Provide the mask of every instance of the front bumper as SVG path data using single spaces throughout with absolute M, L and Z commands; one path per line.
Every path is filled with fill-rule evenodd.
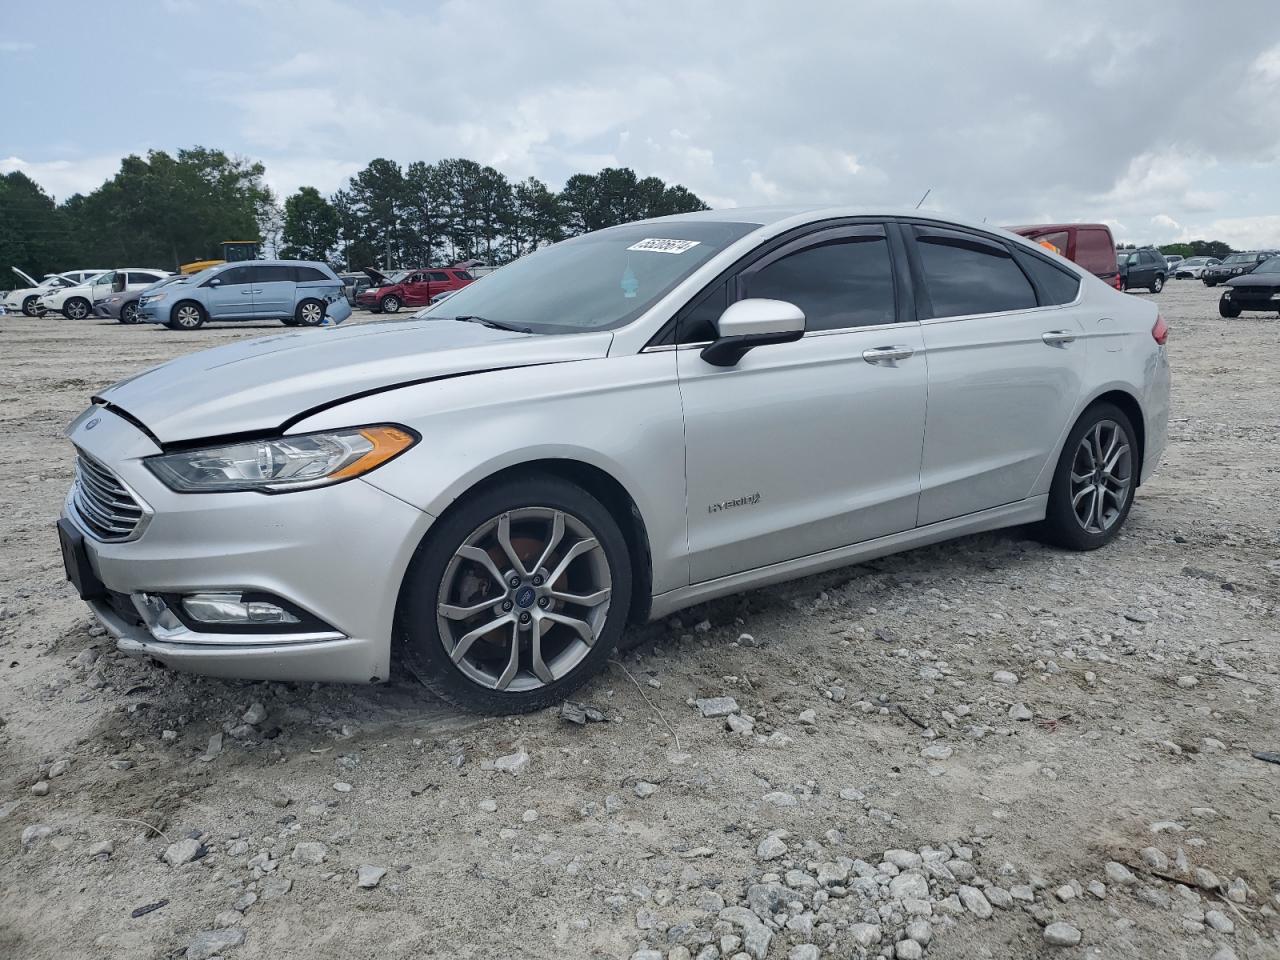
M 118 319 L 119 315 L 119 308 L 113 306 L 106 301 L 98 301 L 93 304 L 93 315 L 100 318 L 109 319 Z
M 101 542 L 85 536 L 89 565 L 115 601 L 91 600 L 91 608 L 125 653 L 155 658 L 175 668 L 214 676 L 287 681 L 374 682 L 388 678 L 395 607 L 405 570 L 432 517 L 359 479 L 323 488 L 273 495 L 251 493 L 177 494 L 162 485 L 141 462 L 159 449 L 133 425 L 101 407 L 92 407 L 74 422 L 69 434 L 74 444 L 116 473 L 152 513 L 143 533 L 128 542 Z M 266 592 L 285 599 L 333 629 L 309 632 L 247 633 L 162 628 L 130 600 L 142 594 L 183 594 L 221 590 Z M 70 497 L 63 514 L 84 532 Z

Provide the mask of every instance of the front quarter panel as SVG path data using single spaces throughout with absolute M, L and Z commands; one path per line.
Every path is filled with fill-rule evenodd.
M 502 470 L 539 460 L 552 459 L 583 462 L 609 474 L 629 493 L 644 521 L 653 562 L 653 591 L 658 593 L 688 584 L 683 420 L 675 372 L 674 350 L 531 366 L 471 374 L 400 388 L 340 404 L 294 425 L 290 431 L 299 433 L 378 422 L 396 422 L 416 430 L 423 438 L 410 452 L 367 475 L 366 481 L 436 517 L 475 485 Z

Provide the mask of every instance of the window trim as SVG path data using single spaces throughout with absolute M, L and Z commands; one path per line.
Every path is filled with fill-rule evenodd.
M 739 275 L 750 270 L 754 265 L 782 249 L 833 231 L 850 228 L 881 227 L 889 245 L 890 263 L 894 278 L 895 307 L 897 319 L 893 323 L 873 326 L 852 326 L 829 331 L 806 331 L 805 336 L 895 327 L 915 322 L 914 298 L 905 264 L 906 251 L 895 218 L 880 216 L 835 218 L 803 224 L 764 242 L 724 269 L 687 300 L 649 340 L 639 352 L 657 352 L 661 350 L 707 345 L 710 341 L 682 344 L 676 341 L 677 334 L 688 313 L 698 306 L 721 283 L 732 284 L 725 308 L 740 299 L 736 285 Z
M 1015 249 L 1033 256 L 1040 256 L 1034 251 L 989 233 L 954 224 L 946 224 L 915 218 L 905 218 L 898 220 L 911 272 L 911 284 L 915 297 L 917 321 L 923 325 L 927 325 L 1052 310 L 1060 310 L 1078 305 L 1082 300 L 1084 293 L 1084 277 L 1077 273 L 1078 284 L 1076 297 L 1071 302 L 1060 304 L 1041 304 L 1042 293 L 1035 281 L 1022 266 L 1015 253 Z M 941 317 L 932 316 L 933 308 L 925 282 L 923 266 L 917 245 L 914 228 L 962 233 L 993 246 L 1004 248 L 1013 262 L 1030 284 L 1037 301 L 1035 306 L 1009 310 Z M 1049 261 L 1056 269 L 1062 269 Z

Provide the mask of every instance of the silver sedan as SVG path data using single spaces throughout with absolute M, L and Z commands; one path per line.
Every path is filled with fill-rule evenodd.
M 979 531 L 1026 523 L 1061 549 L 1092 550 L 1114 539 L 1165 447 L 1169 397 L 1166 328 L 1152 301 L 1124 296 L 1070 262 L 1016 236 L 973 223 L 841 209 L 710 211 L 613 227 L 540 250 L 463 289 L 417 320 L 285 333 L 185 356 L 101 392 L 69 428 L 78 468 L 58 529 L 68 576 L 125 652 L 157 658 L 174 667 L 228 677 L 363 682 L 386 679 L 394 652 L 431 689 L 460 706 L 491 712 L 527 711 L 558 702 L 606 664 L 626 625 L 740 591 Z

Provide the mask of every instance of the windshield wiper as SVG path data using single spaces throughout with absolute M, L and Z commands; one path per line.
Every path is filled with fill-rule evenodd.
M 462 315 L 451 318 L 456 321 L 477 323 L 493 329 L 530 334 L 532 332 L 531 328 L 506 324 L 483 317 L 475 315 Z

